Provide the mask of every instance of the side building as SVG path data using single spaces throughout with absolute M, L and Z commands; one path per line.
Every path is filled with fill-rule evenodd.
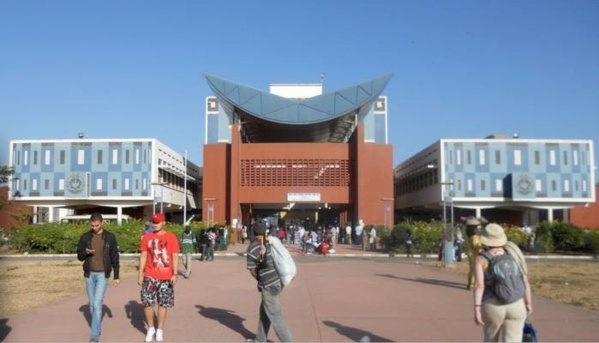
M 170 220 L 182 222 L 183 218 L 195 213 L 199 216 L 199 204 L 201 171 L 199 167 L 156 139 L 74 139 L 70 140 L 15 140 L 10 142 L 10 167 L 14 168 L 14 173 L 8 185 L 10 200 L 33 207 L 33 222 L 57 222 L 74 215 L 85 215 L 95 211 L 114 216 L 119 223 L 126 217 L 141 219 L 150 218 L 153 212 L 164 211 Z M 189 211 L 184 215 L 184 210 Z
M 394 172 L 394 181 L 397 216 L 417 218 L 440 212 L 440 207 L 452 208 L 456 217 L 469 215 L 484 216 L 488 220 L 519 225 L 533 225 L 540 221 L 558 219 L 568 221 L 569 209 L 595 202 L 595 164 L 593 160 L 593 141 L 586 140 L 522 139 L 493 135 L 483 139 L 441 139 L 397 166 Z
M 224 222 L 237 226 L 241 223 L 249 225 L 252 217 L 260 216 L 280 225 L 301 224 L 311 228 L 317 226 L 355 224 L 361 219 L 367 224 L 392 225 L 393 177 L 392 148 L 387 139 L 387 121 L 388 107 L 387 98 L 381 95 L 392 75 L 387 75 L 332 92 L 323 94 L 322 84 L 272 84 L 268 93 L 210 75 L 204 75 L 215 96 L 206 98 L 206 143 L 204 147 L 203 200 L 203 219 L 210 222 Z

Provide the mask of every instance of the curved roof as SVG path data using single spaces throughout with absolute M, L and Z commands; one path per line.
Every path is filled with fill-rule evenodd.
M 355 115 L 359 115 L 369 110 L 373 102 L 377 100 L 393 75 L 389 74 L 336 91 L 305 99 L 292 99 L 283 97 L 225 80 L 210 74 L 204 74 L 205 78 L 227 114 L 241 123 L 243 139 L 247 142 L 346 142 L 355 128 Z

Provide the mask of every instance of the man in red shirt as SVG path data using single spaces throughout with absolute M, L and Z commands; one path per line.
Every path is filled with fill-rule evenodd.
M 144 342 L 152 342 L 154 334 L 157 342 L 163 341 L 163 330 L 168 308 L 174 306 L 174 286 L 177 280 L 178 267 L 179 241 L 175 234 L 164 230 L 165 222 L 165 217 L 163 213 L 156 213 L 153 217 L 154 231 L 143 236 L 140 249 L 141 253 L 140 258 L 138 283 L 141 287 L 141 299 L 148 328 Z M 156 329 L 154 325 L 154 309 L 156 305 L 158 322 Z

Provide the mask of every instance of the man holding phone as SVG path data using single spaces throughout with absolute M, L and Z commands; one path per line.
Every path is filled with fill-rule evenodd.
M 80 238 L 77 247 L 77 256 L 80 261 L 83 261 L 83 268 L 89 302 L 89 306 L 91 315 L 91 325 L 90 342 L 99 342 L 101 331 L 102 311 L 104 299 L 108 281 L 111 273 L 114 269 L 114 282 L 117 287 L 119 283 L 119 271 L 120 267 L 119 256 L 119 248 L 114 234 L 103 229 L 103 219 L 101 213 L 93 213 L 90 218 L 90 231 L 85 232 Z

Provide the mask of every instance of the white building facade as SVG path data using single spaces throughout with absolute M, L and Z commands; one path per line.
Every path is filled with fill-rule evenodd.
M 75 139 L 71 140 L 14 140 L 10 142 L 10 166 L 15 171 L 9 186 L 10 199 L 34 207 L 34 222 L 55 222 L 68 215 L 85 214 L 96 211 L 106 214 L 116 214 L 119 222 L 123 214 L 140 219 L 148 219 L 155 211 L 164 211 L 171 220 L 178 220 L 197 210 L 200 191 L 201 170 L 198 166 L 190 162 L 182 155 L 155 139 Z
M 567 209 L 595 202 L 595 162 L 593 158 L 593 142 L 589 140 L 522 139 L 503 136 L 490 136 L 484 139 L 441 139 L 397 166 L 394 171 L 394 183 L 396 199 L 396 210 L 407 212 L 438 208 L 449 203 L 453 208 L 470 210 L 472 215 L 488 216 L 495 210 L 520 213 L 509 217 L 516 218 L 520 216 L 521 225 L 532 225 L 541 220 L 554 220 L 555 211 L 559 211 L 560 219 L 566 219 Z

